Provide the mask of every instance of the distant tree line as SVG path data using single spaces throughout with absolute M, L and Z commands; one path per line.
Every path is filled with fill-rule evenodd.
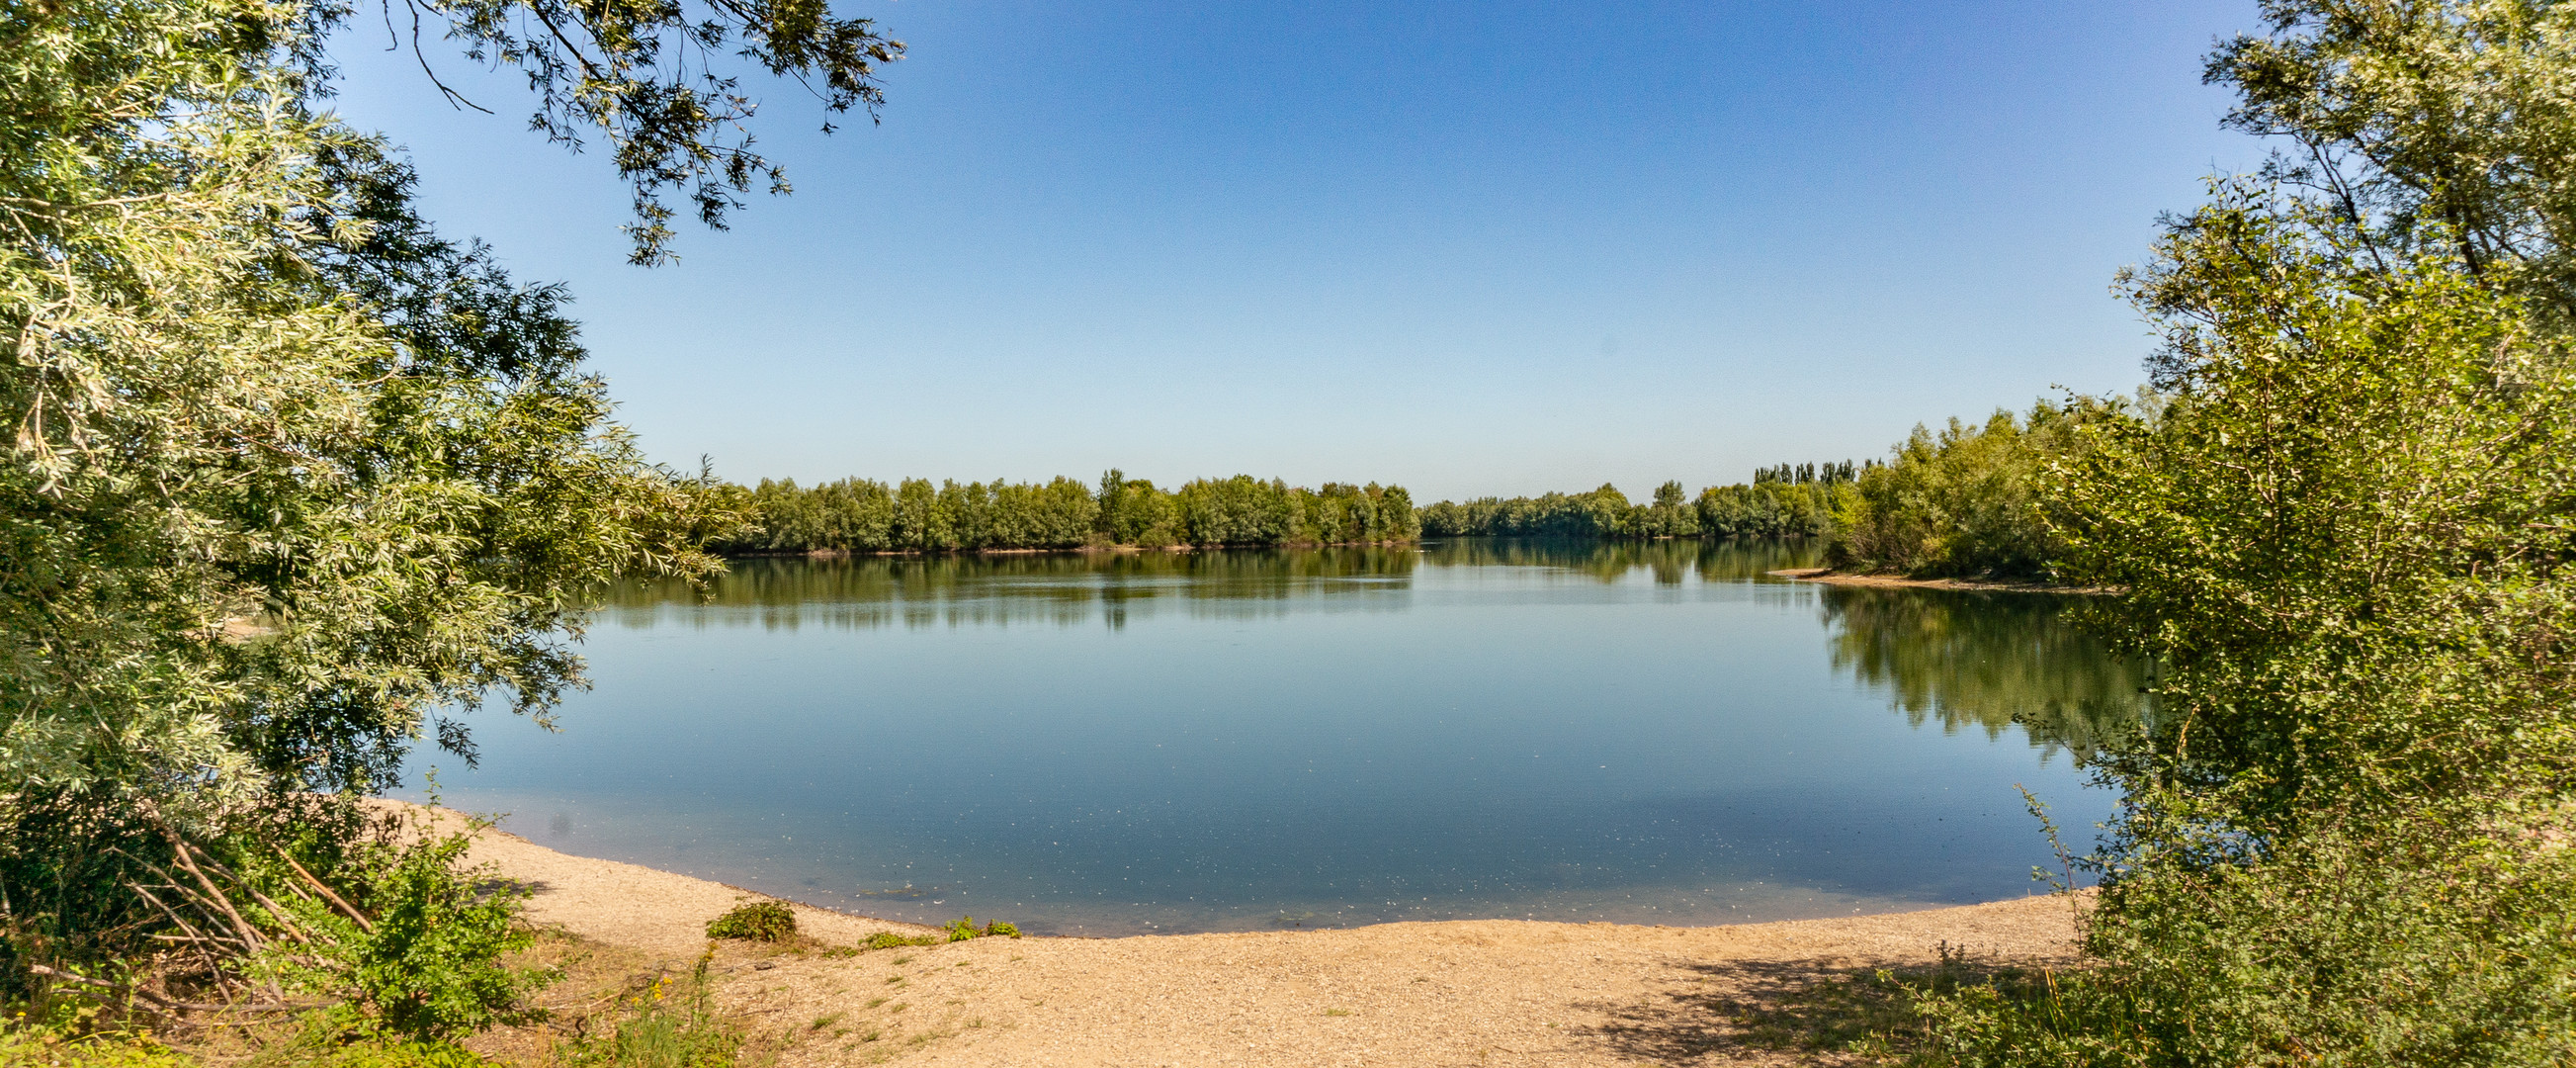
M 1856 470 L 1863 470 L 1877 466 L 1876 461 L 1865 461 L 1856 469 L 1852 461 L 1846 460 L 1838 463 L 1809 463 L 1794 465 L 1784 463 L 1776 466 L 1757 469 L 1752 480 L 1756 484 L 1782 483 L 1797 484 L 1821 483 L 1829 485 L 1852 482 L 1857 477 Z
M 739 497 L 754 529 L 718 544 L 720 551 L 735 554 L 774 552 L 922 552 L 1068 549 L 1086 547 L 1258 546 L 1408 542 L 1420 535 L 1415 508 L 1403 487 L 1329 483 L 1316 490 L 1242 475 L 1224 479 L 1197 479 L 1169 491 L 1115 469 L 1105 473 L 1096 487 L 1062 476 L 1045 483 L 931 481 L 914 477 L 892 484 L 856 477 L 804 488 L 789 480 L 763 480 L 754 487 L 729 486 L 726 491 Z
M 1692 500 L 1677 480 L 1660 485 L 1650 503 L 1633 503 L 1608 483 L 1584 494 L 1549 493 L 1537 497 L 1481 498 L 1461 503 L 1442 501 L 1421 510 L 1421 533 L 1429 537 L 1499 536 L 1640 539 L 1675 537 L 1809 537 L 1831 533 L 1835 487 L 1847 487 L 1858 468 L 1848 462 L 1783 465 L 1758 469 L 1753 483 L 1705 488 Z

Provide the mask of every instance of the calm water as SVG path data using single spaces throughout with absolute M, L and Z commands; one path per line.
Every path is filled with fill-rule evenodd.
M 2084 786 L 2078 761 L 2132 718 L 2137 678 L 2061 622 L 2057 598 L 1821 587 L 1763 577 L 1807 560 L 1803 546 L 1741 543 L 1601 546 L 1455 542 L 1414 549 L 739 563 L 708 599 L 663 586 L 620 589 L 586 644 L 597 688 L 566 703 L 557 735 L 496 714 L 477 717 L 480 769 L 445 758 L 438 777 L 449 805 L 509 813 L 505 827 L 557 849 L 683 871 L 826 906 L 922 922 L 971 914 L 1055 933 L 1222 930 L 1481 917 L 1699 924 L 1870 911 L 2023 895 L 2050 854 L 2014 787 L 2027 785 L 2078 830 L 2109 813 L 2109 798 Z

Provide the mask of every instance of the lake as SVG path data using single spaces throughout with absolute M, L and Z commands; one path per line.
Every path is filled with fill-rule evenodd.
M 2136 721 L 2139 675 L 2066 624 L 2066 597 L 1819 586 L 1764 574 L 1812 562 L 1814 547 L 1792 543 L 1545 544 L 1461 540 L 1412 548 L 740 561 L 704 595 L 674 583 L 618 587 L 584 644 L 596 687 L 564 702 L 557 734 L 497 712 L 473 715 L 480 767 L 423 754 L 405 796 L 419 799 L 430 764 L 447 805 L 506 814 L 503 827 L 552 848 L 694 874 L 814 904 L 914 922 L 1007 919 L 1034 933 L 1112 935 L 1497 917 L 1692 925 L 1883 911 L 2026 895 L 2054 856 L 2017 787 L 2044 799 L 2080 849 L 2113 805 L 2079 765 Z

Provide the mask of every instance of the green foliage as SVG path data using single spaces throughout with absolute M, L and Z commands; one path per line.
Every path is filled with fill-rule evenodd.
M 1613 486 L 1606 484 L 1591 492 L 1578 494 L 1549 493 L 1535 498 L 1483 498 L 1460 504 L 1443 501 L 1424 509 L 1421 522 L 1424 535 L 1436 537 L 1486 536 L 1604 538 L 1628 536 L 1629 500 Z
M 1858 470 L 1874 464 L 1874 460 L 1857 469 L 1853 463 L 1847 460 L 1838 463 L 1828 462 L 1821 465 L 1813 463 L 1795 464 L 1784 463 L 1771 467 L 1757 469 L 1752 480 L 1755 485 L 1774 484 L 1814 484 L 1835 485 L 1854 481 Z
M 149 1038 L 118 1035 L 72 1036 L 57 1031 L 12 1025 L 0 1027 L 0 1065 L 17 1068 L 193 1068 L 193 1060 Z
M 2174 227 L 2159 266 L 2133 280 L 2140 301 L 2166 322 L 2176 398 L 2157 426 L 2106 419 L 2085 424 L 2088 445 L 2058 474 L 2068 565 L 2079 577 L 2127 589 L 2100 622 L 2168 667 L 2158 691 L 2177 716 L 2143 776 L 2202 787 L 2229 819 L 2287 829 L 2302 809 L 2361 799 L 2403 805 L 2473 789 L 2521 793 L 2520 773 L 2576 758 L 2559 700 L 2568 693 L 2558 638 L 2573 621 L 2560 565 L 2569 555 L 2569 487 L 2576 482 L 2576 381 L 2560 343 L 2531 336 L 2516 302 L 2434 262 L 2393 278 L 2348 276 L 2256 191 L 2225 190 L 2219 202 Z
M 2044 466 L 2072 446 L 2071 415 L 2057 405 L 2041 402 L 2024 418 L 1999 410 L 1981 425 L 1954 419 L 1938 434 L 1919 424 L 1887 463 L 1862 470 L 1849 490 L 1834 495 L 1833 535 L 1827 551 L 1828 565 L 1842 570 L 1895 572 L 1916 577 L 2046 578 L 2057 547 L 2041 505 L 2039 476 Z
M 1774 538 L 1804 538 L 1830 534 L 1833 529 L 1833 502 L 1843 486 L 1819 482 L 1802 483 L 1778 479 L 1704 489 L 1695 502 L 1702 533 L 1711 536 Z
M 735 1063 L 745 1039 L 741 1031 L 715 1013 L 707 976 L 713 949 L 702 955 L 684 983 L 665 977 L 620 1005 L 626 1015 L 602 1034 L 586 1033 L 574 1043 L 567 1061 L 576 1068 L 728 1068 Z
M 431 710 L 474 708 L 490 697 L 539 717 L 582 676 L 570 648 L 593 590 L 619 572 L 693 576 L 717 565 L 696 540 L 733 525 L 710 486 L 646 464 L 590 373 L 557 288 L 514 284 L 483 249 L 442 240 L 412 209 L 412 174 L 382 146 L 313 108 L 320 9 L 290 4 L 69 2 L 21 18 L 0 39 L 0 195 L 0 312 L 14 355 L 0 370 L 0 414 L 12 432 L 0 485 L 0 772 L 2 985 L 24 987 L 18 964 L 129 952 L 168 920 L 129 886 L 163 884 L 184 839 L 255 888 L 279 846 L 328 871 L 351 846 L 287 819 L 315 795 L 383 789 L 424 734 L 471 762 L 471 736 Z
M 658 264 L 671 260 L 668 195 L 680 195 L 703 224 L 719 230 L 755 184 L 778 196 L 791 192 L 781 167 L 753 149 L 757 104 L 740 80 L 752 70 L 792 80 L 835 116 L 857 105 L 873 116 L 883 99 L 877 69 L 902 57 L 904 45 L 880 32 L 871 19 L 838 17 L 822 0 L 740 0 L 696 4 L 643 0 L 567 3 L 562 0 L 451 0 L 394 11 L 382 0 L 372 18 L 354 0 L 316 0 L 292 7 L 293 38 L 280 45 L 312 97 L 329 96 L 335 71 L 322 45 L 354 18 L 381 19 L 388 36 L 407 13 L 411 48 L 447 101 L 483 109 L 438 81 L 429 51 L 443 38 L 474 63 L 517 68 L 537 102 L 526 126 L 578 152 L 592 135 L 606 138 L 611 163 L 630 188 L 635 221 L 628 226 L 635 264 Z
M 2233 128 L 2290 142 L 2266 169 L 2265 177 L 2297 191 L 2341 268 L 2376 274 L 2400 273 L 2420 257 L 2441 258 L 2466 275 L 2522 300 L 2551 332 L 2567 331 L 2576 298 L 2576 118 L 2563 103 L 2576 93 L 2576 10 L 2542 0 L 2268 0 L 2260 5 L 2270 32 L 2227 40 L 2208 60 L 2205 79 L 2237 90 L 2239 101 L 2226 120 Z
M 949 940 L 945 935 L 904 936 L 888 930 L 872 933 L 859 947 L 864 950 L 879 950 L 895 948 L 937 945 Z
M 797 923 L 792 909 L 784 903 L 775 901 L 757 901 L 738 906 L 708 922 L 706 931 L 709 938 L 724 939 L 742 939 L 770 942 L 786 940 L 796 935 Z
M 985 936 L 998 936 L 1016 938 L 1022 937 L 1015 925 L 1004 922 L 989 923 L 980 928 L 976 927 L 971 916 L 967 916 L 946 925 L 946 942 L 957 942 Z
M 2563 326 L 2564 191 L 2540 181 L 2569 126 L 2563 107 L 2521 107 L 2568 78 L 2570 12 L 2550 5 L 2466 3 L 2269 3 L 2277 37 L 2224 46 L 2210 70 L 2245 94 L 2236 121 L 2294 137 L 2302 154 L 2275 162 L 2272 185 L 2219 183 L 2209 206 L 2169 224 L 2154 261 L 2122 282 L 2165 335 L 2153 372 L 2172 401 L 2154 421 L 2085 413 L 2070 422 L 2079 439 L 2044 474 L 2064 578 L 2121 588 L 2087 615 L 2119 647 L 2155 658 L 2157 711 L 2142 744 L 2103 762 L 2127 798 L 2094 865 L 2105 885 L 2083 931 L 2094 966 L 2045 990 L 1973 990 L 1926 1003 L 1951 1062 L 1984 1065 L 2565 1064 L 2576 1058 L 2576 796 L 2576 683 L 2567 636 L 2575 631 L 2576 367 Z
M 2167 799 L 2151 799 L 2125 831 L 2153 852 L 2134 853 L 2086 925 L 2086 952 L 2103 962 L 2040 987 L 1970 989 L 1924 1002 L 1948 1055 L 1939 1062 L 1978 1066 L 2292 1064 L 2544 1065 L 2576 1058 L 2576 914 L 2566 895 L 2576 881 L 2566 849 L 2534 850 L 2528 835 L 2565 821 L 2565 814 L 2497 814 L 2480 805 L 2443 805 L 2408 816 L 2354 820 L 2349 812 L 2314 813 L 2310 830 L 2276 839 L 2259 860 L 2212 865 L 2206 854 L 2238 848 L 2199 824 L 2170 819 Z
M 345 1042 L 342 1036 L 321 1036 L 309 1044 L 266 1052 L 252 1061 L 254 1065 L 284 1063 L 299 1068 L 492 1068 L 496 1063 L 453 1043 L 379 1038 Z
M 12 963 L 78 967 L 113 981 L 206 991 L 202 997 L 233 996 L 250 988 L 291 989 L 329 998 L 333 1033 L 364 1032 L 383 1040 L 442 1043 L 495 1023 L 533 1020 L 526 996 L 553 978 L 547 969 L 508 966 L 503 958 L 530 945 L 532 936 L 518 920 L 523 892 L 462 864 L 468 833 L 428 834 L 396 817 L 371 819 L 343 795 L 281 799 L 234 823 L 226 836 L 191 842 L 164 824 L 91 830 L 91 839 L 120 858 L 114 871 L 139 874 L 116 895 L 92 886 L 26 895 L 30 904 L 68 905 L 96 915 L 117 915 L 122 902 L 144 901 L 153 912 L 124 919 L 125 929 L 66 939 L 61 915 L 18 915 L 9 945 Z M 14 1000 L 24 1012 L 99 1025 L 150 1003 L 85 984 L 44 984 L 15 967 Z M 30 850 L 12 858 L 39 875 L 48 861 L 63 875 L 98 871 Z M 165 932 L 183 936 L 156 945 L 148 936 Z M 66 836 L 48 833 L 38 841 L 50 845 Z
M 1807 537 L 1829 532 L 1834 487 L 1850 479 L 1851 464 L 1789 465 L 1758 470 L 1753 483 L 1703 489 L 1695 500 L 1688 499 L 1682 483 L 1670 480 L 1657 488 L 1650 503 L 1636 504 L 1610 484 L 1582 494 L 1549 493 L 1533 498 L 1482 498 L 1462 503 L 1442 501 L 1420 510 L 1421 532 L 1428 537 L 1523 537 L 1601 539 L 1647 539 L 1703 537 Z
M 207 1061 L 144 1036 L 121 1034 L 81 1035 L 22 1027 L 0 1027 L 0 1064 L 16 1068 L 195 1068 Z M 365 1039 L 351 1042 L 317 1032 L 312 1037 L 277 1043 L 251 1056 L 247 1062 L 257 1068 L 291 1064 L 297 1068 L 488 1068 L 495 1063 L 452 1043 Z M 220 1058 L 215 1063 L 236 1063 L 238 1058 Z
M 497 1023 L 523 1023 L 543 1016 L 525 1003 L 528 995 L 556 978 L 550 969 L 507 966 L 502 958 L 533 944 L 533 935 L 518 918 L 525 891 L 463 866 L 469 833 L 430 834 L 405 842 L 392 834 L 361 846 L 340 870 L 357 881 L 351 903 L 370 919 L 365 924 L 309 897 L 291 899 L 294 925 L 316 937 L 307 950 L 319 963 L 290 962 L 282 974 L 325 992 L 349 995 L 365 1027 L 415 1042 L 447 1042 Z
M 803 490 L 790 481 L 763 481 L 743 498 L 759 531 L 721 545 L 732 552 L 938 552 L 1019 549 L 1067 549 L 1090 545 L 1131 545 L 1143 547 L 1356 544 L 1411 541 L 1418 532 L 1410 497 L 1403 488 L 1329 483 L 1316 491 L 1242 476 L 1221 480 L 1195 480 L 1170 493 L 1114 470 L 1105 474 L 1096 493 L 1074 479 L 1058 478 L 1046 484 L 931 482 L 914 478 L 893 485 L 855 478 Z
M 160 930 L 168 917 L 131 888 L 136 884 L 154 888 L 178 880 L 194 891 L 177 856 L 178 835 L 148 812 L 114 798 L 85 794 L 40 794 L 0 808 L 0 894 L 12 907 L 0 929 L 0 993 L 16 998 L 41 995 L 41 986 L 22 970 L 25 963 L 84 965 L 156 950 L 148 935 Z M 286 794 L 220 813 L 218 831 L 192 839 L 194 849 L 207 860 L 249 878 L 259 889 L 292 898 L 279 881 L 281 849 L 312 869 L 335 870 L 368 830 L 366 817 L 346 795 Z

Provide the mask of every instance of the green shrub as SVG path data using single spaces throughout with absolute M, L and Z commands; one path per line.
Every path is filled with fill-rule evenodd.
M 876 950 L 914 946 L 926 946 L 939 944 L 946 939 L 933 935 L 907 936 L 888 931 L 881 931 L 873 934 L 861 944 L 863 949 Z
M 350 1006 L 365 1015 L 361 1026 L 423 1043 L 445 1042 L 496 1024 L 530 1022 L 544 1015 L 526 1004 L 526 995 L 556 978 L 551 969 L 510 967 L 501 958 L 533 944 L 533 934 L 519 920 L 525 891 L 484 878 L 488 873 L 460 866 L 471 836 L 456 833 L 404 843 L 387 838 L 355 850 L 346 868 L 356 887 L 355 904 L 373 920 L 364 926 L 315 902 L 297 911 L 300 926 L 329 935 L 315 950 L 315 965 L 282 969 L 315 985 L 354 993 Z
M 739 939 L 769 942 L 781 941 L 796 935 L 797 925 L 792 909 L 784 903 L 773 901 L 759 901 L 738 906 L 709 922 L 706 932 L 710 938 Z
M 974 924 L 971 915 L 947 924 L 947 942 L 963 941 L 984 936 L 999 936 L 1017 938 L 1022 936 L 1014 924 L 1003 922 L 992 922 L 979 929 Z
M 2213 866 L 2172 847 L 2191 833 L 2169 826 L 2106 894 L 2086 924 L 2086 950 L 2099 963 L 2043 984 L 1999 984 L 1924 997 L 1920 1008 L 1939 1025 L 1940 1063 L 1972 1068 L 2162 1065 L 2562 1065 L 2576 1062 L 2576 860 L 2533 834 L 2565 816 L 2495 819 L 2460 804 L 2398 818 L 2319 813 L 2308 830 L 2276 838 L 2263 858 Z

